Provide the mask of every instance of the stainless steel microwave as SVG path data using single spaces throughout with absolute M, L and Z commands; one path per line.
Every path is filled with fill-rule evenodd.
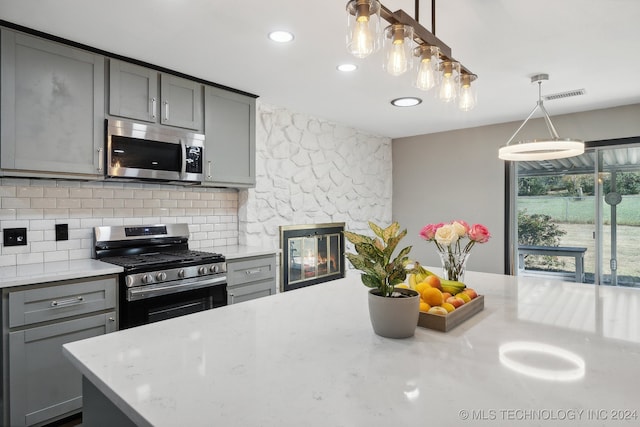
M 187 183 L 200 183 L 204 180 L 203 169 L 205 136 L 182 129 L 123 120 L 107 119 L 106 163 L 107 178 L 115 178 L 136 180 L 143 179 L 165 181 L 177 181 Z

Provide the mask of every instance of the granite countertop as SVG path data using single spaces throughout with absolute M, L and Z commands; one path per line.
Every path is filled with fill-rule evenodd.
M 373 333 L 368 314 L 366 288 L 359 282 L 359 274 L 352 272 L 343 279 L 63 345 L 65 354 L 91 383 L 137 424 L 143 426 L 334 426 L 364 426 L 475 425 L 484 423 L 503 426 L 556 425 L 636 425 L 640 415 L 638 365 L 640 354 L 640 290 L 551 281 L 546 279 L 467 272 L 467 284 L 485 296 L 485 309 L 447 333 L 418 328 L 414 337 L 400 340 L 382 338 Z
M 113 274 L 117 274 L 123 271 L 122 267 L 117 266 L 92 259 L 80 259 L 82 260 L 60 261 L 42 263 L 0 267 L 0 288 L 19 286 L 63 280 L 67 280 Z

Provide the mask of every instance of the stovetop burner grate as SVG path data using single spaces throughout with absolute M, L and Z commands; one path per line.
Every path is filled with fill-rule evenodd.
M 121 266 L 127 269 L 143 267 L 152 267 L 158 265 L 162 265 L 166 267 L 176 266 L 187 263 L 200 263 L 221 262 L 226 259 L 221 254 L 198 251 L 186 250 L 184 251 L 160 252 L 156 252 L 132 255 L 104 257 L 101 261 Z

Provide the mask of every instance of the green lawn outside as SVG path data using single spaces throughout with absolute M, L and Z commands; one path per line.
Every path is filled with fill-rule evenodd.
M 572 197 L 530 196 L 518 196 L 517 210 L 521 210 L 526 209 L 528 214 L 545 214 L 550 215 L 553 221 L 560 223 L 583 224 L 593 224 L 595 215 L 595 203 L 594 196 L 586 196 L 580 199 Z M 617 205 L 616 211 L 618 224 L 640 226 L 640 195 L 623 195 L 621 203 Z M 611 216 L 611 209 L 609 205 L 605 204 L 603 215 L 604 223 L 609 225 Z

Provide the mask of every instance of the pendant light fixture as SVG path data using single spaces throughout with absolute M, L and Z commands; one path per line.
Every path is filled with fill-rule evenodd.
M 458 108 L 464 111 L 469 111 L 475 107 L 477 99 L 475 88 L 472 84 L 478 77 L 452 57 L 451 48 L 435 36 L 435 0 L 432 0 L 431 32 L 419 23 L 419 0 L 415 0 L 415 19 L 402 10 L 392 12 L 377 0 L 348 0 L 346 7 L 348 19 L 347 50 L 357 58 L 364 58 L 377 51 L 380 45 L 380 38 L 384 39 L 385 56 L 383 67 L 388 73 L 394 76 L 402 75 L 412 68 L 413 58 L 419 58 L 416 75 L 412 85 L 421 90 L 426 91 L 436 88 L 436 97 L 447 103 L 451 103 L 457 99 Z M 379 24 L 380 16 L 389 23 L 382 35 Z
M 427 91 L 438 85 L 440 81 L 439 66 L 439 48 L 436 46 L 420 45 L 414 49 L 414 56 L 419 58 L 418 70 L 416 76 L 415 85 L 419 90 Z
M 446 103 L 453 101 L 456 97 L 458 92 L 457 88 L 460 71 L 460 64 L 455 61 L 442 61 L 440 67 L 442 74 L 442 80 L 440 84 L 439 92 L 438 96 L 440 100 Z
M 506 145 L 499 149 L 499 158 L 504 160 L 519 161 L 534 161 L 558 159 L 576 156 L 584 153 L 584 141 L 575 139 L 564 139 L 560 138 L 543 104 L 541 92 L 541 85 L 543 80 L 549 80 L 548 74 L 539 74 L 531 77 L 531 83 L 538 83 L 538 87 L 539 97 L 536 105 L 529 115 L 520 126 L 508 141 Z M 539 108 L 543 112 L 544 119 L 551 136 L 551 138 L 528 140 L 520 141 L 513 145 L 511 143 L 533 115 Z
M 346 9 L 348 13 L 347 49 L 353 55 L 359 58 L 364 58 L 377 51 L 379 47 L 380 33 L 380 3 L 376 0 L 350 0 L 347 4 Z
M 411 26 L 400 24 L 392 24 L 385 29 L 384 43 L 385 57 L 384 69 L 391 75 L 396 76 L 402 75 L 412 67 L 412 56 L 413 30 Z

